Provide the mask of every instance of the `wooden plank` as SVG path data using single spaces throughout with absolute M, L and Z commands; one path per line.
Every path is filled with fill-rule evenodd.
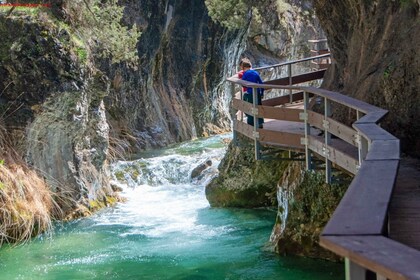
M 238 99 L 233 99 L 232 102 L 232 107 L 235 109 L 243 112 L 252 115 L 252 110 L 253 104 L 246 101 L 245 101 Z
M 297 75 L 292 76 L 292 85 L 298 84 L 323 78 L 326 70 L 324 69 L 307 73 L 303 74 Z M 286 77 L 277 79 L 274 80 L 264 81 L 264 84 L 269 85 L 290 85 L 289 77 Z
M 387 112 L 380 108 L 367 103 L 336 92 L 331 91 L 319 88 L 312 87 L 308 87 L 304 88 L 299 86 L 299 89 L 308 91 L 309 92 L 320 96 L 325 97 L 333 101 L 347 106 L 356 110 L 358 110 L 366 114 L 371 113 L 377 112 L 379 114 L 375 116 L 376 120 L 371 119 L 367 117 L 368 122 L 377 122 L 380 118 L 380 113 Z M 361 121 L 362 124 L 365 121 Z
M 307 41 L 310 43 L 314 43 L 327 42 L 327 39 L 311 39 Z
M 364 112 L 367 113 L 367 114 L 355 122 L 355 124 L 370 123 L 376 123 L 384 117 L 388 112 L 387 110 L 377 108 L 375 109 L 370 111 L 368 110 Z
M 387 131 L 381 128 L 381 127 L 374 123 L 356 123 L 352 126 L 355 127 L 359 133 L 369 140 L 371 141 L 378 140 L 398 140 L 397 138 Z
M 262 101 L 262 105 L 265 106 L 276 106 L 285 104 L 290 102 L 290 96 L 288 95 L 283 95 L 285 96 L 281 96 L 269 99 L 263 100 Z M 297 92 L 292 95 L 292 102 L 303 100 L 303 92 Z
M 382 236 L 326 236 L 324 235 L 320 237 L 320 244 L 325 248 L 334 252 L 339 255 L 349 259 L 354 262 L 389 279 L 420 279 L 420 251 L 416 250 L 404 245 Z
M 336 136 L 350 144 L 354 146 L 357 146 L 356 139 L 357 131 L 331 118 L 326 118 L 329 123 L 329 127 L 328 132 Z M 308 119 L 310 124 L 322 130 L 324 130 L 323 123 L 324 119 L 324 115 L 312 111 L 308 111 Z
M 316 56 L 312 56 L 301 59 L 288 61 L 286 62 L 281 63 L 268 66 L 267 66 L 256 68 L 253 69 L 258 71 L 270 68 L 283 67 L 281 66 L 291 65 L 303 62 L 308 61 L 315 59 L 325 58 L 326 57 L 330 57 L 330 56 L 329 52 L 328 54 L 324 54 Z
M 367 155 L 366 160 L 386 160 L 390 159 L 399 160 L 400 158 L 400 141 L 398 140 L 374 140 L 371 144 Z
M 318 55 L 324 54 L 328 54 L 331 52 L 327 49 L 313 50 L 314 49 L 310 50 L 310 52 Z
M 334 139 L 331 140 L 331 145 L 325 147 L 324 138 L 315 136 L 309 136 L 309 148 L 320 156 L 325 157 L 327 151 L 329 160 L 344 169 L 353 174 L 357 173 L 358 160 L 357 157 L 357 149 L 351 146 L 347 147 L 348 144 L 343 145 L 344 142 Z M 352 150 L 348 150 L 349 147 Z
M 389 160 L 369 161 L 365 160 L 362 164 L 357 174 L 353 180 L 343 198 L 329 221 L 323 231 L 323 235 L 338 235 L 375 234 L 379 235 L 383 233 L 389 203 L 397 173 L 399 160 Z
M 411 158 L 401 158 L 400 165 L 395 188 L 391 200 L 389 210 L 389 234 L 390 238 L 420 251 L 420 167 L 420 160 Z
M 292 109 L 284 107 L 276 108 L 277 107 L 261 106 L 262 105 L 258 106 L 258 116 L 260 117 L 272 119 L 282 120 L 286 121 L 301 122 L 300 118 L 299 117 L 299 113 L 303 112 L 303 110 L 299 109 Z
M 253 126 L 248 125 L 247 123 L 235 120 L 233 122 L 233 129 L 247 137 L 251 139 L 254 139 L 253 134 Z
M 259 136 L 260 136 L 259 140 L 264 143 L 268 142 L 270 143 L 274 143 L 283 146 L 302 149 L 304 147 L 301 143 L 301 139 L 302 135 L 288 132 L 284 132 L 268 130 L 264 129 L 259 129 Z
M 325 97 L 335 102 L 342 104 L 366 114 L 366 115 L 357 121 L 356 120 L 356 124 L 367 123 L 375 123 L 377 122 L 386 115 L 388 111 L 385 110 L 364 102 L 336 92 L 330 91 L 323 89 L 313 87 L 301 86 L 287 86 L 283 85 L 263 84 L 259 84 L 253 83 L 238 79 L 236 75 L 227 79 L 228 81 L 236 83 L 242 86 L 249 87 L 263 88 L 267 89 L 272 88 L 285 89 L 289 89 L 306 91 L 310 93 Z

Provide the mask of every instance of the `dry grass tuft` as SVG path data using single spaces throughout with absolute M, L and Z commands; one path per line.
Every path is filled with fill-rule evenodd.
M 51 218 L 52 212 L 55 208 L 51 193 L 44 180 L 40 178 L 34 171 L 25 169 L 18 165 L 7 166 L 1 163 L 0 171 L 0 245 L 5 242 L 12 243 L 25 241 L 38 234 L 51 229 Z
M 24 162 L 13 149 L 8 138 L 7 132 L 0 120 L 0 246 L 4 243 L 14 243 L 23 242 L 40 233 L 51 230 L 52 222 L 51 217 L 57 215 L 59 210 L 45 181 L 34 171 L 29 169 Z

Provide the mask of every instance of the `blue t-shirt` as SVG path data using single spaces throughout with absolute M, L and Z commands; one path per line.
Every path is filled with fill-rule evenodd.
M 252 69 L 248 69 L 250 70 L 245 71 L 243 75 L 242 80 L 244 80 L 255 83 L 262 84 L 263 84 L 263 82 L 258 72 Z M 259 95 L 262 95 L 264 91 L 264 89 L 260 88 L 258 88 L 257 91 Z M 252 95 L 252 88 L 247 88 L 247 93 L 251 93 Z

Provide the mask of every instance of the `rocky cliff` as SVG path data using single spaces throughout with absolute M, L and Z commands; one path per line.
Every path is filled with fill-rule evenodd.
M 225 89 L 224 78 L 233 71 L 233 63 L 239 59 L 238 49 L 241 44 L 241 31 L 229 32 L 215 23 L 208 17 L 204 1 L 185 0 L 181 1 L 132 1 L 123 1 L 126 6 L 125 20 L 128 25 L 136 23 L 142 31 L 142 35 L 138 43 L 139 65 L 135 70 L 120 66 L 108 68 L 112 82 L 111 93 L 106 104 L 115 138 L 120 139 L 120 146 L 130 147 L 132 151 L 162 146 L 175 142 L 230 130 L 230 118 L 228 108 L 230 97 Z
M 352 0 L 340 1 L 323 0 L 314 2 L 316 13 L 326 33 L 334 60 L 331 68 L 327 71 L 323 87 L 339 91 L 390 111 L 383 123 L 384 127 L 400 139 L 403 151 L 412 155 L 420 156 L 420 96 L 420 62 L 418 48 L 420 35 L 419 14 L 419 2 L 414 0 L 401 1 L 389 0 L 371 1 Z
M 50 187 L 60 199 L 58 203 L 67 215 L 79 203 L 89 207 L 89 200 L 103 200 L 108 195 L 112 195 L 107 176 L 108 128 L 102 97 L 107 94 L 107 86 L 103 76 L 93 67 L 87 67 L 75 51 L 75 43 L 67 30 L 61 27 L 46 14 L 38 14 L 34 10 L 32 15 L 18 12 L 8 17 L 0 16 L 1 57 L 0 64 L 0 99 L 2 125 L 7 129 L 12 148 L 25 158 L 27 163 L 38 171 L 39 175 L 45 179 Z

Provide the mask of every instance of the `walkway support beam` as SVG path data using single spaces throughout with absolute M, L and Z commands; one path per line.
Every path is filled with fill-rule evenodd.
M 358 148 L 359 166 L 360 167 L 362 163 L 365 159 L 367 155 L 368 151 L 368 142 L 366 138 L 359 132 L 358 131 L 357 138 Z M 358 110 L 356 112 L 356 116 L 357 120 L 360 120 L 363 116 L 362 117 L 363 113 Z
M 259 124 L 258 115 L 258 109 L 257 107 L 258 103 L 258 99 L 257 95 L 258 93 L 257 88 L 254 87 L 252 90 L 253 104 L 253 125 L 254 123 L 253 129 L 253 133 L 255 145 L 254 144 L 255 150 L 255 159 L 257 160 L 261 159 L 260 150 L 259 135 L 258 128 Z
M 302 117 L 304 121 L 304 134 L 305 136 L 303 140 L 305 147 L 305 156 L 306 170 L 310 170 L 312 169 L 311 158 L 311 152 L 309 148 L 309 144 L 310 126 L 308 119 L 309 98 L 309 93 L 305 91 L 304 92 L 304 113 Z
M 233 109 L 229 110 L 231 111 L 231 115 L 233 126 L 237 121 L 237 114 L 239 111 L 235 109 L 234 109 L 232 105 L 231 108 Z M 238 146 L 238 138 L 236 130 L 234 128 L 232 129 L 233 133 L 233 140 L 235 145 Z M 236 94 L 235 91 L 235 84 L 231 83 L 230 88 L 232 100 L 234 99 Z
M 293 84 L 292 81 L 292 64 L 288 64 L 288 72 L 289 82 L 289 86 L 291 86 Z M 289 102 L 292 103 L 293 101 L 293 91 L 290 87 L 289 91 Z
M 325 179 L 326 183 L 330 184 L 331 182 L 331 170 L 332 164 L 330 160 L 329 150 L 328 146 L 329 147 L 331 143 L 331 134 L 329 131 L 329 123 L 328 118 L 330 117 L 331 113 L 331 103 L 325 96 L 324 98 L 324 118 L 323 125 L 324 129 L 325 145 L 324 149 L 325 161 Z

